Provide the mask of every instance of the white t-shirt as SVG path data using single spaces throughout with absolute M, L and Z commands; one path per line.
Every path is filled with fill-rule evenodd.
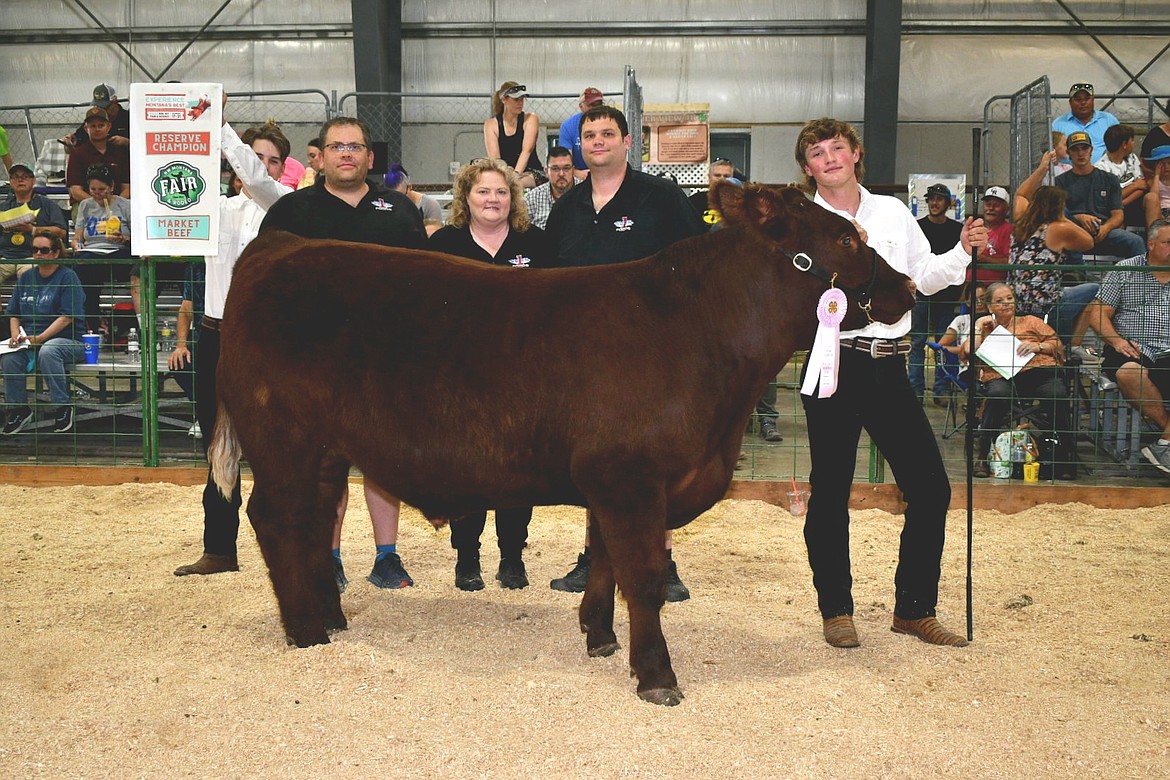
M 1140 162 L 1136 154 L 1132 153 L 1120 163 L 1114 163 L 1107 155 L 1103 156 L 1094 164 L 1096 168 L 1114 174 L 1119 178 L 1122 187 L 1127 186 L 1141 176 Z

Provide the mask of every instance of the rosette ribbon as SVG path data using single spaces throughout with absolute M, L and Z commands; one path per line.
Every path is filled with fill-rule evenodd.
M 843 291 L 831 286 L 820 298 L 817 307 L 818 326 L 813 345 L 808 357 L 809 362 L 801 389 L 801 394 L 812 396 L 817 389 L 817 397 L 823 398 L 832 396 L 837 388 L 840 346 L 840 326 L 847 309 L 847 300 Z

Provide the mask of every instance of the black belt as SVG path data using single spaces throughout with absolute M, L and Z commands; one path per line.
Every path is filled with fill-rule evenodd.
M 841 346 L 869 354 L 873 358 L 882 358 L 909 354 L 911 347 L 908 339 L 889 339 L 862 337 L 840 339 Z
M 201 327 L 210 330 L 218 332 L 221 331 L 222 320 L 220 319 L 204 315 L 201 322 Z

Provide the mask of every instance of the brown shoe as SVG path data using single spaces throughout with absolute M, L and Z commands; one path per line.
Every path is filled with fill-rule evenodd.
M 895 633 L 912 635 L 929 644 L 959 647 L 964 647 L 969 644 L 968 640 L 945 629 L 935 617 L 928 617 L 915 620 L 908 620 L 894 616 L 891 630 Z
M 206 575 L 224 572 L 239 571 L 237 557 L 204 553 L 200 559 L 193 563 L 179 567 L 174 572 L 174 576 L 201 575 Z
M 977 460 L 974 465 L 973 472 L 973 476 L 977 478 L 986 478 L 991 476 L 990 470 L 986 461 L 981 460 Z
M 825 640 L 831 646 L 841 648 L 854 648 L 860 646 L 859 638 L 851 615 L 843 615 L 825 619 L 823 627 Z

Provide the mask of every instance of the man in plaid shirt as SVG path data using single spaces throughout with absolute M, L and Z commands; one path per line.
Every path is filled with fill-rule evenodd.
M 1147 254 L 1120 261 L 1115 267 L 1149 267 L 1151 272 L 1113 271 L 1106 275 L 1097 296 L 1099 319 L 1096 329 L 1105 342 L 1102 370 L 1117 383 L 1122 395 L 1136 406 L 1144 416 L 1163 430 L 1159 440 L 1142 448 L 1142 454 L 1156 467 L 1170 474 L 1170 417 L 1165 406 L 1166 399 L 1170 399 L 1170 220 L 1158 219 L 1148 229 Z
M 554 146 L 549 150 L 547 170 L 549 181 L 528 191 L 524 198 L 529 214 L 530 222 L 544 230 L 553 204 L 573 187 L 575 183 L 572 155 L 569 149 L 561 146 Z

